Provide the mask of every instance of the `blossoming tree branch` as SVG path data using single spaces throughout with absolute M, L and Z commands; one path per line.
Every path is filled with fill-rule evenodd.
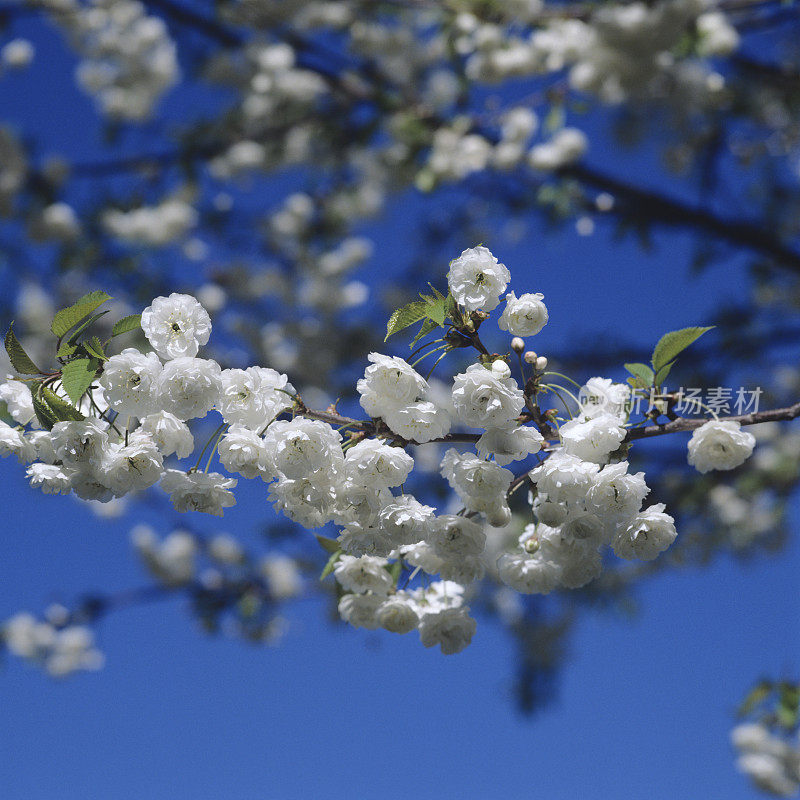
M 654 349 L 651 364 L 628 364 L 628 385 L 595 376 L 584 384 L 548 369 L 548 359 L 525 344 L 550 321 L 542 293 L 507 291 L 512 276 L 485 246 L 464 250 L 449 266 L 447 295 L 435 289 L 391 315 L 386 338 L 419 322 L 412 362 L 374 352 L 356 388 L 366 420 L 307 407 L 286 376 L 270 368 L 225 369 L 198 354 L 211 335 L 210 316 L 191 295 L 158 297 L 143 312 L 117 321 L 107 342 L 91 331 L 109 295 L 96 291 L 56 314 L 52 323 L 56 369 L 40 370 L 9 328 L 5 346 L 19 376 L 0 387 L 12 421 L 0 429 L 2 452 L 25 463 L 32 487 L 104 502 L 159 485 L 178 512 L 197 511 L 220 516 L 235 503 L 236 476 L 263 481 L 275 509 L 311 531 L 333 523 L 337 537 L 317 537 L 330 556 L 322 578 L 332 574 L 340 589 L 339 614 L 352 626 L 401 633 L 417 631 L 423 644 L 453 655 L 468 645 L 477 627 L 467 604 L 472 584 L 484 577 L 487 530 L 506 526 L 511 519 L 510 496 L 525 489 L 529 521 L 514 548 L 495 556 L 500 580 L 524 595 L 583 587 L 600 576 L 606 549 L 622 560 L 653 560 L 679 535 L 663 503 L 646 506 L 645 473 L 629 471 L 628 452 L 637 439 L 691 430 L 687 461 L 701 473 L 738 468 L 752 453 L 756 439 L 741 426 L 800 416 L 800 405 L 728 418 L 678 419 L 673 395 L 660 391 L 679 354 L 709 328 L 690 328 L 666 334 Z M 441 461 L 440 471 L 453 493 L 442 510 L 422 503 L 404 488 L 415 466 L 409 447 L 452 442 Z M 428 374 L 453 350 L 475 351 L 475 361 L 452 379 L 451 396 L 442 401 L 415 367 L 432 362 Z M 217 414 L 222 421 L 199 451 L 189 423 Z M 152 350 L 127 347 L 111 355 L 117 340 L 141 328 Z M 641 420 L 631 418 L 631 399 L 641 393 L 654 399 Z M 504 305 L 496 320 L 500 333 L 486 331 L 504 297 Z

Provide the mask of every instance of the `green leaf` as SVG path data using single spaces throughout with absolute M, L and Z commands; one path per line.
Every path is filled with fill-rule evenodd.
M 141 314 L 136 314 L 134 315 L 126 316 L 116 322 L 112 330 L 112 336 L 115 337 L 122 334 L 141 329 Z
M 440 327 L 436 322 L 428 318 L 426 318 L 423 323 L 418 332 L 415 336 L 410 345 L 411 349 L 421 339 Z
M 112 297 L 103 291 L 94 291 L 82 297 L 72 305 L 59 311 L 55 315 L 51 325 L 51 330 L 55 336 L 62 338 L 72 329 L 104 303 Z
M 337 562 L 342 554 L 342 550 L 337 549 L 337 551 L 331 554 L 320 576 L 320 581 L 324 580 L 329 575 L 334 571 Z
M 400 576 L 402 572 L 402 564 L 400 560 L 398 560 L 389 565 L 388 564 L 386 568 L 393 579 L 394 584 L 396 587 Z
M 83 414 L 47 387 L 41 387 L 42 398 L 58 420 L 59 421 L 81 421 L 86 418 Z
M 110 311 L 106 310 L 93 315 L 80 324 L 73 332 L 69 339 L 69 344 L 76 344 L 79 336 L 97 320 L 109 312 Z
M 330 554 L 336 553 L 340 551 L 340 545 L 337 540 L 317 534 L 315 534 L 317 541 L 324 550 Z
M 96 375 L 97 363 L 94 359 L 80 358 L 69 362 L 62 368 L 62 385 L 73 404 L 77 406 L 81 398 L 90 386 Z
M 655 375 L 652 369 L 644 363 L 627 363 L 623 366 L 636 378 L 635 382 L 628 381 L 632 384 L 641 388 L 647 388 L 653 385 Z
M 710 330 L 715 326 L 706 327 L 690 327 L 667 333 L 658 342 L 653 352 L 652 360 L 653 370 L 658 371 L 674 360 L 679 354 L 706 332 Z
M 5 347 L 12 365 L 21 374 L 41 374 L 41 370 L 36 366 L 27 354 L 13 332 L 13 323 L 12 321 L 5 338 Z
M 104 352 L 102 344 L 97 336 L 95 336 L 88 342 L 82 342 L 83 346 L 89 354 L 94 356 L 103 361 L 108 360 L 108 359 Z
M 800 687 L 787 682 L 781 682 L 779 685 L 779 704 L 777 710 L 778 721 L 784 727 L 788 729 L 793 729 L 797 723 L 800 712 Z
M 42 399 L 35 393 L 32 398 L 34 409 L 37 419 L 42 427 L 47 430 L 51 430 L 54 424 L 59 421 L 56 415 Z
M 738 716 L 747 716 L 769 696 L 773 689 L 773 684 L 769 681 L 761 681 L 750 691 L 738 709 Z
M 59 348 L 56 354 L 58 358 L 64 359 L 74 354 L 77 348 L 76 346 L 65 341 Z
M 656 374 L 654 380 L 655 386 L 660 387 L 662 386 L 671 369 L 675 362 L 674 360 L 664 366 L 660 368 Z
M 394 311 L 387 323 L 387 333 L 384 341 L 399 331 L 411 325 L 427 316 L 428 303 L 423 300 L 418 301 L 414 301 Z
M 439 326 L 442 326 L 447 315 L 446 307 L 447 303 L 445 296 L 440 295 L 437 297 L 423 297 L 427 305 L 426 312 L 427 317 Z
M 12 427 L 14 427 L 18 424 L 9 413 L 7 403 L 4 401 L 0 401 L 0 420 L 1 420 Z

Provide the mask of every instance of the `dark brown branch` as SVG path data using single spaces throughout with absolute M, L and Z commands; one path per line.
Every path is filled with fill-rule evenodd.
M 624 203 L 635 215 L 669 227 L 705 232 L 729 244 L 744 248 L 769 257 L 794 272 L 800 272 L 800 252 L 783 243 L 768 230 L 746 220 L 720 217 L 708 209 L 672 198 L 651 190 L 642 188 L 582 164 L 567 166 L 558 172 L 561 176 L 573 178 L 588 186 L 608 192 Z
M 625 442 L 673 433 L 693 431 L 710 421 L 706 418 L 692 419 L 681 418 L 662 425 L 654 425 L 641 428 L 631 429 L 626 436 Z M 786 408 L 769 410 L 743 415 L 720 418 L 720 421 L 733 421 L 745 425 L 750 425 L 778 421 L 788 421 L 800 417 L 800 402 Z

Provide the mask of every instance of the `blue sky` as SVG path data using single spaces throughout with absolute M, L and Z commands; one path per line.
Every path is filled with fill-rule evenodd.
M 56 682 L 12 658 L 0 672 L 0 797 L 10 800 L 162 800 L 340 798 L 553 798 L 747 798 L 757 796 L 734 770 L 728 739 L 735 705 L 757 677 L 798 675 L 797 576 L 800 550 L 794 540 L 780 557 L 759 556 L 746 565 L 724 557 L 707 570 L 689 569 L 655 578 L 640 589 L 641 614 L 629 621 L 599 610 L 581 615 L 555 700 L 532 720 L 519 716 L 511 694 L 514 648 L 507 634 L 485 619 L 465 653 L 448 658 L 422 648 L 415 636 L 397 637 L 330 627 L 322 602 L 304 599 L 289 608 L 289 630 L 279 648 L 258 648 L 197 632 L 180 600 L 120 612 L 101 623 L 98 636 L 108 662 L 103 671 Z M 569 230 L 545 237 L 537 227 L 519 243 L 494 248 L 512 271 L 516 290 L 544 291 L 552 322 L 536 340 L 537 351 L 551 354 L 585 338 L 621 332 L 642 347 L 642 357 L 664 331 L 703 322 L 723 299 L 741 298 L 747 283 L 736 261 L 692 278 L 688 273 L 689 237 L 660 236 L 654 253 L 644 254 L 632 240 L 617 244 L 602 224 L 593 237 L 580 238 Z M 41 495 L 27 487 L 17 463 L 0 461 L 0 497 L 6 517 L 0 542 L 0 619 L 22 609 L 38 612 L 52 601 L 68 601 L 84 591 L 137 586 L 146 582 L 127 545 L 130 523 L 100 521 L 75 501 Z M 86 124 L 91 105 L 69 86 L 70 62 L 53 33 L 36 33 L 39 55 L 30 74 L 0 79 L 2 115 L 47 135 L 48 148 L 89 157 L 100 144 L 97 128 Z M 417 199 L 407 196 L 391 202 L 369 270 L 360 276 L 377 291 L 383 266 L 393 270 L 415 216 L 425 212 Z M 258 525 L 271 514 L 263 493 L 249 488 L 236 508 L 227 512 L 222 527 L 255 543 Z M 616 157 L 599 142 L 589 154 L 590 164 L 613 167 Z M 192 94 L 178 96 L 175 113 L 191 107 Z M 636 162 L 653 170 L 653 157 L 645 152 Z M 29 21 L 16 34 L 35 30 Z

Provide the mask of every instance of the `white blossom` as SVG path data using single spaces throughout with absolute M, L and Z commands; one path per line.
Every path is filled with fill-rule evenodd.
M 157 400 L 161 408 L 181 420 L 186 420 L 204 417 L 219 399 L 222 386 L 220 368 L 216 361 L 190 357 L 180 357 L 167 362 L 164 366 L 157 384 Z
M 211 321 L 209 315 L 196 299 L 189 295 L 174 293 L 166 297 L 157 297 L 141 314 L 141 327 L 150 344 L 164 360 L 196 356 L 200 347 L 208 342 L 211 331 Z
M 21 425 L 26 425 L 34 419 L 35 414 L 31 392 L 27 384 L 17 380 L 8 380 L 0 385 L 0 401 L 5 402 L 10 416 Z
M 524 406 L 524 395 L 512 378 L 499 378 L 490 370 L 478 364 L 473 364 L 463 373 L 456 375 L 453 386 L 452 394 L 455 411 L 461 421 L 470 426 L 484 428 L 505 426 L 520 414 Z
M 688 445 L 688 463 L 696 468 L 699 472 L 704 473 L 714 470 L 732 470 L 744 463 L 751 455 L 755 446 L 755 438 L 751 433 L 742 430 L 739 422 L 731 420 L 710 420 L 694 431 Z
M 500 579 L 514 590 L 524 594 L 547 594 L 554 590 L 560 584 L 562 568 L 558 562 L 548 559 L 540 549 L 534 555 L 527 555 L 523 553 L 504 554 L 499 558 L 497 566 Z
M 13 428 L 4 422 L 0 421 L 0 457 L 5 457 L 12 454 L 17 456 L 18 460 L 22 463 L 31 463 L 36 457 L 36 450 L 33 444 L 24 436 L 22 432 Z
M 225 477 L 218 473 L 202 473 L 198 472 L 186 473 L 180 470 L 168 469 L 161 480 L 160 486 L 168 493 L 176 511 L 197 511 L 222 517 L 224 508 L 235 505 L 235 498 L 230 490 L 236 486 L 238 480 Z
M 524 293 L 518 299 L 513 291 L 506 295 L 506 306 L 498 322 L 499 327 L 514 336 L 527 337 L 539 333 L 548 322 L 549 316 L 547 309 L 543 301 L 544 295 L 540 293 Z
M 629 386 L 613 382 L 609 379 L 594 376 L 581 389 L 578 396 L 581 404 L 581 413 L 584 418 L 589 419 L 605 414 L 610 414 L 623 421 L 626 419 L 631 399 L 631 391 Z
M 321 527 L 333 517 L 336 499 L 336 489 L 328 482 L 302 477 L 297 479 L 280 478 L 270 485 L 269 492 L 276 509 L 283 512 L 291 519 L 307 528 Z
M 158 411 L 146 416 L 141 422 L 139 430 L 149 435 L 155 442 L 164 457 L 175 454 L 181 459 L 188 457 L 194 449 L 194 440 L 191 432 L 187 425 L 173 414 L 165 411 Z
M 384 420 L 392 432 L 410 441 L 421 444 L 444 437 L 450 430 L 451 420 L 446 411 L 430 400 L 421 400 L 397 409 L 387 410 L 383 415 Z
M 495 463 L 503 467 L 514 461 L 521 460 L 540 451 L 545 439 L 539 431 L 530 426 L 509 426 L 507 427 L 495 427 L 489 428 L 481 435 L 476 444 L 476 448 L 479 456 L 484 459 L 493 456 Z
M 479 555 L 483 552 L 486 542 L 486 535 L 481 525 L 464 516 L 450 515 L 442 515 L 437 517 L 428 538 L 438 556 L 444 560 L 450 560 L 472 555 Z
M 626 429 L 621 426 L 618 418 L 610 414 L 602 414 L 587 420 L 573 419 L 559 427 L 559 432 L 565 452 L 582 460 L 599 464 L 603 464 L 611 453 L 618 449 L 626 435 Z
M 417 629 L 419 623 L 419 617 L 411 603 L 397 597 L 385 600 L 378 609 L 377 620 L 381 628 L 394 633 L 405 634 Z
M 341 473 L 344 465 L 344 457 L 341 445 L 341 436 L 326 422 L 299 418 L 289 421 L 277 421 L 271 424 L 267 430 L 264 441 L 264 448 L 268 457 L 278 471 L 288 478 L 298 478 L 309 477 L 322 471 L 321 479 L 330 481 L 333 476 Z
M 190 582 L 195 577 L 196 567 L 197 542 L 190 533 L 180 530 L 173 531 L 160 542 L 153 529 L 145 525 L 138 525 L 131 530 L 131 540 L 134 547 L 150 571 L 163 583 L 169 586 L 179 586 Z
M 669 547 L 677 536 L 673 518 L 664 512 L 665 504 L 656 504 L 639 513 L 627 527 L 619 531 L 613 543 L 614 552 L 618 557 L 627 559 L 652 560 Z
M 447 655 L 456 654 L 469 645 L 476 629 L 476 621 L 468 615 L 469 608 L 464 607 L 444 609 L 438 612 L 424 615 L 419 624 L 420 639 L 424 647 L 433 647 L 439 644 L 442 654 Z
M 270 368 L 258 367 L 250 367 L 246 370 L 238 369 L 228 369 L 221 372 L 222 389 L 216 406 L 227 423 L 232 424 L 239 424 L 259 433 L 281 412 L 292 407 L 293 401 L 291 395 L 295 394 L 295 389 L 288 381 L 287 376 Z
M 341 555 L 334 568 L 334 576 L 345 591 L 358 593 L 370 591 L 376 594 L 388 594 L 394 586 L 394 582 L 386 567 L 387 563 L 385 559 L 365 555 L 361 556 Z
M 339 600 L 338 611 L 343 620 L 354 627 L 374 630 L 381 626 L 378 617 L 378 611 L 383 602 L 383 596 L 371 594 L 346 594 Z
M 347 478 L 355 484 L 385 488 L 400 486 L 408 478 L 414 463 L 412 457 L 400 448 L 387 445 L 375 439 L 366 439 L 356 444 L 348 450 L 345 459 L 345 467 Z
M 274 471 L 263 440 L 244 426 L 234 425 L 220 438 L 217 448 L 220 461 L 228 471 L 238 473 L 247 478 L 263 477 L 268 480 L 274 477 Z
M 477 310 L 491 311 L 499 304 L 500 298 L 510 279 L 510 274 L 507 268 L 497 260 L 485 246 L 478 246 L 463 251 L 461 255 L 450 263 L 450 268 L 447 276 L 450 293 L 457 302 L 465 308 L 468 313 Z
M 103 481 L 116 496 L 120 497 L 129 492 L 143 490 L 158 482 L 163 472 L 162 456 L 153 440 L 147 434 L 135 432 L 129 436 L 127 444 L 111 444 L 104 457 L 102 464 Z
M 62 467 L 52 464 L 36 463 L 29 466 L 26 473 L 30 480 L 30 486 L 41 489 L 44 494 L 69 494 L 71 490 L 71 483 L 69 474 L 62 469 Z
M 106 402 L 114 411 L 124 416 L 144 417 L 158 410 L 155 406 L 158 381 L 162 371 L 162 365 L 158 357 L 153 353 L 144 354 L 134 348 L 126 348 L 120 354 L 112 356 L 104 363 L 102 375 L 99 380 Z
M 435 511 L 433 507 L 422 504 L 411 495 L 404 495 L 395 499 L 380 510 L 380 524 L 395 546 L 411 544 L 422 541 L 429 530 L 435 515 Z
M 387 356 L 374 352 L 368 355 L 371 365 L 366 368 L 364 377 L 357 382 L 357 390 L 360 396 L 360 404 L 371 417 L 383 417 L 387 412 L 399 410 L 425 397 L 428 389 L 427 383 L 403 358 Z

